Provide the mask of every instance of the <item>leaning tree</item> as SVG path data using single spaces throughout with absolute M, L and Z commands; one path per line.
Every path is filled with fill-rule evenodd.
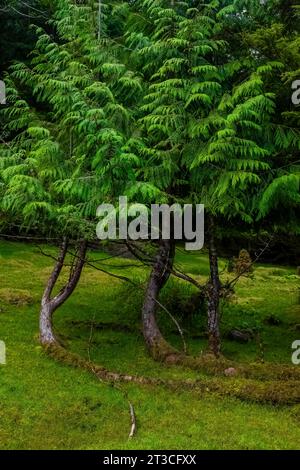
M 140 1 L 134 3 L 132 14 L 128 20 L 127 46 L 135 49 L 131 58 L 143 72 L 144 79 L 148 86 L 143 100 L 140 143 L 136 151 L 145 166 L 130 191 L 136 193 L 141 200 L 151 202 L 154 197 L 170 203 L 204 203 L 206 208 L 207 233 L 210 267 L 210 278 L 206 286 L 197 286 L 204 291 L 207 300 L 209 351 L 218 357 L 220 353 L 219 307 L 222 286 L 219 277 L 215 238 L 218 225 L 231 223 L 253 222 L 253 199 L 259 190 L 262 180 L 261 176 L 270 170 L 268 159 L 270 152 L 264 134 L 275 108 L 274 101 L 275 95 L 267 89 L 267 75 L 279 69 L 281 64 L 261 57 L 257 59 L 245 45 L 236 51 L 235 39 L 241 41 L 241 31 L 236 29 L 238 24 L 246 25 L 254 21 L 252 10 L 238 9 L 237 2 L 225 2 L 216 10 L 214 3 L 202 4 L 161 1 L 152 2 Z M 146 342 L 153 356 L 165 359 L 176 354 L 161 335 L 156 319 L 159 294 L 166 281 L 166 273 L 172 273 L 173 241 L 161 241 L 150 278 L 143 309 L 143 329 Z M 233 31 L 232 48 L 228 35 L 228 23 Z M 149 182 L 157 191 L 148 195 Z M 139 7 L 138 16 L 134 9 L 137 3 Z
M 95 239 L 96 207 L 104 201 L 112 201 L 124 192 L 133 177 L 133 170 L 137 158 L 130 153 L 130 141 L 133 137 L 135 108 L 142 89 L 139 75 L 129 69 L 118 59 L 123 53 L 113 37 L 119 34 L 116 25 L 123 17 L 117 10 L 114 15 L 110 3 L 103 8 L 101 18 L 102 25 L 100 38 L 98 23 L 94 21 L 95 13 L 90 1 L 80 5 L 64 0 L 58 0 L 51 24 L 56 36 L 49 34 L 41 28 L 37 29 L 38 40 L 30 64 L 18 63 L 12 66 L 6 80 L 9 106 L 3 110 L 6 131 L 8 135 L 5 143 L 1 144 L 1 223 L 18 225 L 22 232 L 34 233 L 49 239 L 60 240 L 61 248 L 43 295 L 40 320 L 40 336 L 42 344 L 51 344 L 57 341 L 52 328 L 53 313 L 74 291 L 85 263 L 88 242 Z M 64 265 L 69 265 L 69 277 L 64 286 L 55 296 L 53 292 Z

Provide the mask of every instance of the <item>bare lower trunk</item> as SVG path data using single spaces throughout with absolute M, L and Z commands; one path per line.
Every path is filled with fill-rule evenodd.
M 42 301 L 41 307 L 40 318 L 40 342 L 45 345 L 48 344 L 48 345 L 57 343 L 56 337 L 53 332 L 52 318 L 53 318 L 54 309 L 50 302 Z
M 58 308 L 70 297 L 78 283 L 85 261 L 86 251 L 87 245 L 85 241 L 81 242 L 77 251 L 74 257 L 73 263 L 70 269 L 69 281 L 66 284 L 55 297 L 51 298 L 51 295 L 63 267 L 68 248 L 67 240 L 64 240 L 61 246 L 60 252 L 53 270 L 50 276 L 41 301 L 40 324 L 40 342 L 44 345 L 58 344 L 58 342 L 53 331 L 53 315 L 57 308 Z
M 158 359 L 164 359 L 175 351 L 165 340 L 162 335 L 156 321 L 156 313 L 158 305 L 159 293 L 166 283 L 170 275 L 170 269 L 172 269 L 175 249 L 175 244 L 167 240 L 159 240 L 159 247 L 151 273 L 145 296 L 142 312 L 143 333 L 148 348 L 151 354 Z
M 208 320 L 208 330 L 209 348 L 209 352 L 214 354 L 217 358 L 220 354 L 221 345 L 220 341 L 219 318 L 220 289 L 220 283 L 218 265 L 218 258 L 215 245 L 213 221 L 211 218 L 209 233 L 209 252 L 210 274 L 210 279 L 207 290 L 207 298 Z

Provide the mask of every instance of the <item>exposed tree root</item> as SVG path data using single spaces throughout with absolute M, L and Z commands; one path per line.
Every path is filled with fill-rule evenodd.
M 239 377 L 264 381 L 273 380 L 281 380 L 300 381 L 300 367 L 285 364 L 257 363 L 253 363 L 243 364 L 231 361 L 222 356 L 217 359 L 213 354 L 207 354 L 197 357 L 186 355 L 170 345 L 164 338 L 160 338 L 160 340 L 153 343 L 150 352 L 153 359 L 159 362 L 164 363 L 169 366 L 175 365 L 180 366 L 215 376 L 224 376 L 224 370 L 231 367 L 236 370 L 236 375 Z M 131 327 L 126 325 L 121 325 L 114 323 L 95 323 L 93 325 L 93 330 L 111 329 L 116 331 L 133 332 L 139 332 L 138 328 Z M 90 326 L 90 323 L 86 321 L 70 321 L 71 325 Z
M 82 368 L 96 375 L 99 380 L 106 382 L 134 383 L 139 385 L 162 386 L 175 391 L 191 390 L 198 394 L 215 393 L 220 396 L 231 396 L 242 400 L 260 403 L 267 403 L 279 405 L 291 405 L 300 403 L 300 381 L 292 380 L 284 380 L 262 381 L 237 377 L 204 377 L 198 380 L 169 380 L 117 373 L 109 371 L 103 367 L 95 364 L 65 349 L 61 346 L 52 344 L 45 347 L 46 352 L 54 359 L 68 365 Z
M 284 380 L 296 381 L 300 381 L 300 368 L 295 366 L 291 366 L 283 364 L 264 364 L 254 363 L 244 364 L 232 361 L 229 360 L 222 356 L 217 359 L 213 354 L 205 354 L 199 357 L 196 357 L 182 354 L 180 351 L 174 349 L 171 353 L 168 347 L 165 351 L 159 349 L 156 354 L 152 354 L 153 358 L 162 362 L 168 365 L 175 365 L 180 366 L 215 376 L 224 376 L 224 371 L 229 368 L 235 368 L 235 375 L 241 378 L 252 379 L 263 381 L 273 380 L 286 381 Z

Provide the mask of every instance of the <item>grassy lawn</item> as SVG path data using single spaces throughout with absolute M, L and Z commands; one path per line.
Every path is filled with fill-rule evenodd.
M 168 390 L 158 387 L 130 385 L 114 386 L 100 382 L 87 372 L 60 364 L 45 355 L 38 343 L 38 318 L 40 297 L 52 264 L 51 259 L 43 256 L 36 246 L 0 241 L 0 340 L 5 341 L 7 348 L 7 366 L 0 366 L 0 449 L 278 449 L 300 449 L 300 405 L 289 407 L 276 407 L 245 402 L 208 393 L 202 396 L 193 392 Z M 90 351 L 93 360 L 112 370 L 155 377 L 186 378 L 199 377 L 199 373 L 176 367 L 167 367 L 153 362 L 148 356 L 141 336 L 139 320 L 142 290 L 127 285 L 100 272 L 87 268 L 74 295 L 56 314 L 55 327 L 65 345 L 71 350 L 87 357 L 91 322 L 95 323 Z M 244 361 L 254 361 L 263 357 L 265 361 L 290 363 L 292 342 L 300 337 L 299 279 L 293 268 L 258 265 L 252 278 L 241 278 L 234 295 L 223 307 L 222 328 L 224 337 L 233 326 L 253 330 L 256 339 L 244 345 L 224 339 L 223 352 L 228 358 Z M 182 323 L 191 353 L 198 354 L 205 348 L 205 312 L 183 317 L 180 305 L 175 302 L 179 291 L 188 297 L 193 289 L 173 280 L 163 294 L 165 302 Z M 206 277 L 208 269 L 206 254 L 185 254 L 180 250 L 177 255 L 177 263 L 200 280 Z M 138 433 L 132 440 L 128 440 L 130 421 L 128 406 L 122 390 L 127 392 L 137 414 Z M 161 328 L 172 343 L 180 347 L 180 338 L 168 317 L 161 312 Z M 141 282 L 147 278 L 143 268 L 131 268 L 122 269 L 122 274 Z M 115 260 L 106 262 L 114 272 L 120 271 L 119 266 L 129 261 Z M 277 325 L 270 325 L 269 316 L 276 319 Z M 50 254 L 56 251 L 52 248 L 45 248 Z M 97 252 L 97 258 L 108 256 Z M 229 276 L 224 270 L 223 277 Z

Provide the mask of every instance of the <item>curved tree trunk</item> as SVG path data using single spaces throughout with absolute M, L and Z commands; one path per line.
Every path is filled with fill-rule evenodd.
M 166 283 L 170 276 L 170 270 L 172 269 L 175 252 L 175 244 L 168 240 L 159 240 L 159 247 L 151 273 L 145 296 L 142 313 L 143 334 L 148 348 L 152 356 L 156 359 L 164 360 L 169 355 L 176 353 L 176 350 L 169 345 L 162 335 L 156 321 L 156 312 L 159 305 L 158 301 L 160 292 Z
M 44 345 L 48 345 L 57 343 L 56 337 L 54 336 L 53 329 L 52 320 L 54 309 L 49 300 L 49 302 L 42 300 L 40 316 L 40 342 Z
M 207 289 L 207 298 L 208 320 L 208 332 L 209 352 L 219 358 L 221 348 L 219 324 L 219 314 L 220 292 L 220 284 L 218 264 L 218 258 L 215 244 L 214 233 L 214 224 L 212 219 L 210 220 L 209 237 L 209 252 L 210 274 L 210 280 Z
M 44 345 L 50 345 L 57 344 L 58 342 L 53 331 L 53 325 L 52 323 L 54 311 L 58 308 L 70 297 L 78 283 L 85 261 L 87 245 L 86 241 L 82 241 L 74 257 L 73 263 L 70 269 L 69 281 L 66 284 L 55 297 L 51 298 L 51 295 L 63 267 L 68 248 L 67 240 L 64 240 L 61 246 L 60 253 L 53 270 L 50 276 L 41 301 L 40 324 L 40 342 Z

